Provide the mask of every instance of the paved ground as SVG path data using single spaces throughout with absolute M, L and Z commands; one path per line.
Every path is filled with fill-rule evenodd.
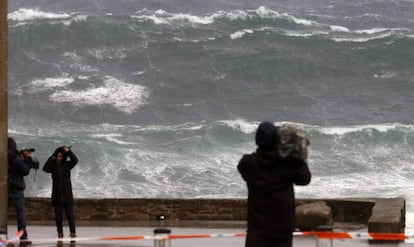
M 77 227 L 77 233 L 78 237 L 85 240 L 74 243 L 65 240 L 63 243 L 56 242 L 56 231 L 54 226 L 31 225 L 28 227 L 29 237 L 33 242 L 31 246 L 48 247 L 61 247 L 68 246 L 72 247 L 121 246 L 150 247 L 154 246 L 154 240 L 131 240 L 125 241 L 95 240 L 85 241 L 89 238 L 108 236 L 139 236 L 143 235 L 152 236 L 154 227 L 127 227 L 95 226 L 81 226 Z M 244 237 L 221 237 L 219 238 L 177 239 L 171 240 L 170 246 L 173 247 L 237 247 L 244 247 Z M 367 247 L 370 246 L 367 241 L 355 240 L 334 240 L 332 245 L 325 245 L 321 243 L 317 246 L 316 240 L 311 237 L 298 236 L 294 238 L 294 247 Z M 171 227 L 171 234 L 215 234 L 220 233 L 225 234 L 240 233 L 244 233 L 246 229 L 234 228 L 198 228 L 176 227 Z M 414 243 L 390 243 L 378 245 L 382 247 L 414 246 Z M 16 228 L 14 225 L 9 225 L 9 239 Z M 69 234 L 66 226 L 65 231 L 65 236 Z

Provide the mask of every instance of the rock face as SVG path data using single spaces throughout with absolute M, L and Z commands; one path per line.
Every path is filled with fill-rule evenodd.
M 303 231 L 316 230 L 320 226 L 333 226 L 333 220 L 332 211 L 330 207 L 323 201 L 320 201 L 301 205 L 296 207 L 296 227 Z

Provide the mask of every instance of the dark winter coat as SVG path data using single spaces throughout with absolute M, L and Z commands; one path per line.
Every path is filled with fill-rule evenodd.
M 52 191 L 52 205 L 59 204 L 73 204 L 73 196 L 71 180 L 71 169 L 79 162 L 76 156 L 71 150 L 63 154 L 63 158 L 61 164 L 57 164 L 55 159 L 58 149 L 57 149 L 53 156 L 49 157 L 44 166 L 43 167 L 43 171 L 51 174 L 53 182 Z M 68 157 L 71 160 L 67 160 Z
M 310 183 L 311 175 L 307 163 L 303 160 L 287 158 L 283 160 L 270 152 L 266 152 L 259 149 L 255 152 L 243 156 L 238 165 L 238 169 L 243 179 L 246 181 L 248 189 L 248 234 L 276 238 L 290 238 L 295 228 L 295 205 L 294 184 L 299 185 L 305 185 Z
M 25 185 L 24 176 L 28 175 L 30 171 L 29 167 L 23 160 L 20 154 L 17 150 L 13 149 L 8 149 L 8 178 L 9 188 L 15 190 L 23 190 L 25 189 Z

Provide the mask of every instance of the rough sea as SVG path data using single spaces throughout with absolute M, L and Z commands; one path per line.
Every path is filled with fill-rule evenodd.
M 407 201 L 407 210 L 414 213 L 414 0 L 315 0 L 309 1 L 185 0 L 73 0 L 69 1 L 41 0 L 31 1 L 9 0 L 9 135 L 15 138 L 19 147 L 36 148 L 35 154 L 42 166 L 57 146 L 71 145 L 80 162 L 71 174 L 75 197 L 87 198 L 246 198 L 247 190 L 236 168 L 242 154 L 255 151 L 254 134 L 260 121 L 271 121 L 278 125 L 287 122 L 303 130 L 310 140 L 309 165 L 314 178 L 309 186 L 296 188 L 297 198 L 404 197 Z M 36 174 L 33 170 L 26 180 L 26 196 L 50 197 L 51 177 L 40 169 Z

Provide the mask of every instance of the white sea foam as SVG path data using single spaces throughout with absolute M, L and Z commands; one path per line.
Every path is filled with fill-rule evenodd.
M 359 18 L 371 17 L 376 19 L 380 19 L 384 17 L 380 16 L 382 15 L 370 13 L 364 13 L 366 14 L 355 16 L 347 16 L 343 18 L 346 19 L 351 19 L 353 20 Z
M 179 21 L 183 21 L 195 24 L 199 24 L 206 25 L 214 23 L 216 20 L 224 18 L 234 21 L 235 20 L 245 20 L 250 18 L 259 17 L 265 19 L 279 19 L 279 18 L 288 20 L 300 25 L 310 26 L 311 25 L 318 25 L 318 23 L 314 21 L 296 17 L 287 13 L 280 13 L 276 11 L 270 9 L 264 6 L 261 6 L 254 10 L 236 10 L 228 12 L 222 11 L 218 11 L 210 15 L 200 16 L 188 14 L 180 13 L 170 13 L 163 10 L 160 10 L 150 13 L 146 10 L 139 11 L 135 14 L 130 17 L 141 21 L 152 20 L 156 25 L 164 24 L 168 24 Z
M 356 30 L 355 33 L 362 34 L 372 34 L 387 31 L 385 30 L 389 30 L 385 28 L 372 28 L 372 29 Z
M 330 28 L 332 31 L 337 32 L 350 32 L 350 30 L 348 28 L 340 26 L 335 25 L 331 25 Z
M 146 73 L 146 71 L 137 71 L 139 72 L 134 72 L 131 74 L 136 75 L 142 75 Z
M 88 50 L 88 53 L 94 57 L 98 59 L 107 59 L 105 58 L 112 59 L 122 59 L 127 57 L 131 52 L 131 48 L 129 47 L 118 47 L 114 48 L 110 47 L 99 47 L 101 48 L 92 49 Z
M 408 31 L 409 33 L 410 29 L 404 28 L 382 28 L 378 27 L 376 28 L 368 29 L 356 30 L 355 33 L 362 34 L 372 34 L 386 32 L 388 31 L 389 32 Z
M 297 32 L 291 31 L 287 31 L 283 33 L 287 36 L 294 37 L 305 37 L 303 38 L 310 37 L 323 35 L 327 35 L 330 33 L 322 31 L 303 32 L 295 31 Z
M 81 80 L 89 80 L 90 78 L 90 76 L 83 76 L 81 75 L 77 77 Z
M 314 21 L 300 18 L 298 18 L 289 14 L 285 13 L 281 15 L 285 17 L 286 17 L 286 18 L 291 20 L 297 24 L 308 26 L 314 25 L 318 25 L 318 23 Z
M 156 14 L 150 15 L 131 15 L 131 18 L 133 18 L 141 20 L 150 20 L 154 22 L 154 23 L 158 25 L 162 24 L 166 24 L 177 21 L 186 21 L 190 23 L 199 24 L 210 24 L 214 22 L 215 15 L 207 16 L 199 16 L 181 13 L 175 14 L 166 13 L 165 11 L 157 11 Z
M 331 38 L 336 42 L 351 42 L 362 43 L 378 39 L 383 39 L 392 36 L 393 34 L 392 32 L 388 32 L 386 33 L 380 34 L 376 36 L 372 37 L 340 37 L 342 38 L 337 37 Z
M 147 89 L 143 86 L 126 83 L 114 77 L 107 76 L 103 86 L 94 88 L 90 88 L 83 90 L 61 90 L 54 93 L 48 98 L 52 101 L 60 103 L 64 102 L 76 105 L 94 105 L 98 106 L 103 105 L 110 105 L 122 112 L 131 113 L 139 108 L 144 103 L 145 99 L 148 95 Z
M 44 12 L 40 10 L 36 9 L 32 9 L 22 8 L 18 10 L 8 14 L 8 19 L 10 20 L 17 21 L 21 22 L 34 20 L 39 19 L 66 19 L 71 18 L 71 15 L 64 13 L 58 13 Z
M 70 77 L 60 77 L 56 78 L 52 78 L 36 79 L 29 83 L 34 87 L 32 88 L 37 89 L 41 91 L 48 89 L 63 87 L 64 87 L 73 82 L 74 80 L 74 78 Z
M 222 121 L 223 123 L 232 128 L 236 130 L 241 131 L 246 134 L 250 134 L 255 132 L 257 128 L 258 124 L 259 123 L 254 123 L 244 121 L 246 120 L 241 119 L 237 119 L 235 120 L 226 120 Z
M 276 19 L 281 18 L 286 19 L 300 25 L 310 26 L 313 25 L 318 25 L 318 23 L 314 21 L 296 17 L 290 14 L 286 13 L 280 13 L 276 11 L 270 9 L 264 6 L 260 6 L 259 8 L 254 11 L 257 15 L 265 19 L 270 19 L 268 18 Z
M 121 134 L 109 133 L 111 134 L 94 134 L 93 133 L 92 138 L 102 138 L 109 142 L 114 143 L 121 145 L 132 145 L 137 143 L 132 142 L 128 142 L 120 140 L 123 135 Z
M 282 16 L 279 12 L 275 11 L 272 10 L 264 6 L 260 6 L 259 8 L 254 11 L 257 15 L 263 18 L 276 18 L 274 17 L 280 18 Z
M 253 30 L 249 29 L 245 29 L 241 31 L 238 31 L 230 35 L 231 40 L 232 39 L 236 39 L 241 38 L 247 33 L 251 34 L 252 32 L 253 34 Z
M 388 71 L 389 72 L 384 72 L 380 74 L 374 74 L 375 79 L 376 78 L 387 79 L 395 77 L 398 75 L 396 72 Z
M 370 129 L 374 129 L 380 132 L 384 132 L 398 128 L 406 128 L 411 129 L 414 127 L 412 126 L 399 124 L 397 123 L 392 123 L 388 124 L 366 125 L 345 126 L 341 127 L 342 126 L 328 127 L 320 127 L 320 129 L 321 133 L 331 135 L 342 135 L 354 132 L 358 132 Z
M 63 20 L 62 23 L 67 26 L 71 25 L 74 21 L 75 23 L 79 22 L 83 22 L 87 21 L 88 16 L 87 15 L 79 14 L 81 15 L 76 15 L 72 18 L 69 20 Z

